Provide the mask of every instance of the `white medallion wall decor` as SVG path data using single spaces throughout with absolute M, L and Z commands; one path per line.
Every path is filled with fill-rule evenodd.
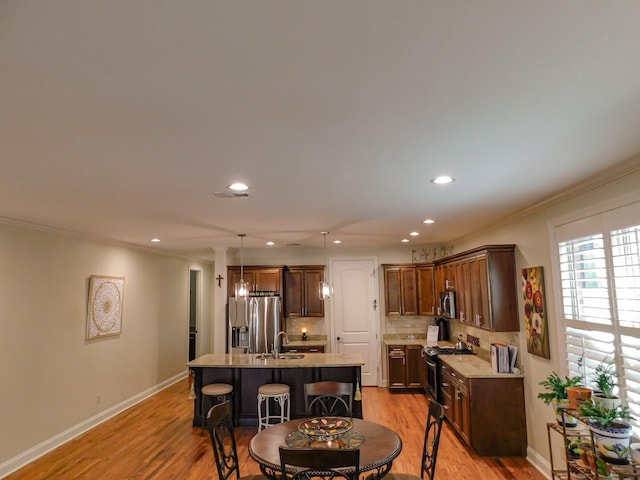
M 91 275 L 89 283 L 89 294 L 87 324 L 87 334 L 86 338 L 89 340 L 101 337 L 118 335 L 121 333 L 122 319 L 123 292 L 124 288 L 124 277 L 96 276 Z

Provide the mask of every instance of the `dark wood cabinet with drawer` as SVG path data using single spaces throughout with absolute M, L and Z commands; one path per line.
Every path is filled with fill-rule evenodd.
M 322 344 L 317 346 L 283 346 L 283 351 L 286 353 L 325 353 L 325 348 Z
M 426 368 L 424 362 L 421 357 L 422 346 L 418 345 L 392 345 L 388 347 L 388 384 L 390 389 L 422 388 L 422 379 L 424 375 L 420 370 Z
M 479 456 L 526 456 L 527 445 L 523 378 L 506 375 L 491 377 L 466 377 L 450 365 L 440 360 L 440 400 L 445 409 L 445 417 L 464 442 L 468 444 Z M 448 363 L 455 363 L 455 358 Z

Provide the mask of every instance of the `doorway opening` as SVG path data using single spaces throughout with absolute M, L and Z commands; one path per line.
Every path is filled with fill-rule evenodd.
M 189 312 L 188 319 L 189 335 L 188 358 L 189 361 L 195 359 L 198 353 L 198 329 L 200 322 L 200 305 L 201 269 L 189 268 Z

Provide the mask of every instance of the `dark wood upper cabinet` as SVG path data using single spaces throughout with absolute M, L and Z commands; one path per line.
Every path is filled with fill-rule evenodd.
M 517 282 L 515 268 L 515 245 L 491 245 L 481 247 L 458 254 L 440 261 L 438 266 L 452 265 L 456 272 L 455 289 L 457 297 L 458 318 L 465 324 L 486 330 L 496 332 L 519 331 L 519 327 L 517 307 Z
M 422 315 L 435 315 L 435 268 L 433 264 L 382 264 L 384 275 L 385 311 L 387 315 L 405 315 L 409 316 Z
M 285 289 L 284 302 L 285 316 L 290 317 L 324 317 L 324 301 L 319 298 L 319 284 L 324 278 L 324 266 L 292 266 L 286 268 L 284 272 L 285 280 L 284 279 Z
M 250 292 L 271 292 L 277 295 L 281 295 L 283 291 L 283 267 L 279 266 L 242 266 L 243 274 L 242 276 L 249 285 Z M 241 266 L 229 266 L 227 270 L 227 280 L 228 296 L 232 298 L 235 294 L 235 285 L 241 278 Z
M 434 265 L 420 265 L 416 267 L 417 272 L 418 290 L 418 303 L 419 315 L 436 315 L 436 308 L 434 284 Z
M 386 315 L 418 315 L 417 277 L 415 265 L 383 265 L 384 277 L 385 301 Z

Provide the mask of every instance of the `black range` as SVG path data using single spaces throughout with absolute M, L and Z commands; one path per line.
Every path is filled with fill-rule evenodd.
M 427 395 L 437 401 L 441 403 L 441 397 L 439 389 L 439 366 L 438 356 L 443 355 L 473 355 L 475 354 L 472 349 L 466 347 L 464 348 L 433 346 L 423 346 L 423 355 L 426 365 L 426 383 L 425 390 Z

